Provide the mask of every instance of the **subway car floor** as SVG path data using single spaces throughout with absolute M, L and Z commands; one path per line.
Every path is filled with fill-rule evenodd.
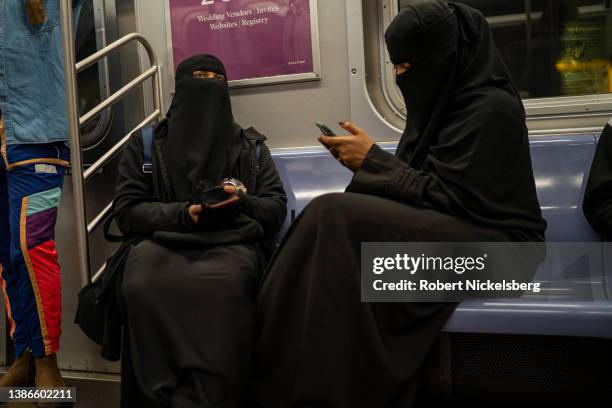
M 120 375 L 115 375 L 77 372 L 75 371 L 62 370 L 62 374 L 66 382 L 69 387 L 76 387 L 76 402 L 71 405 L 67 403 L 66 407 L 77 408 L 110 408 L 119 407 L 120 403 Z M 0 407 L 12 408 L 11 407 L 19 408 L 38 407 L 38 405 L 31 403 L 0 403 Z M 0 373 L 3 374 L 8 367 L 0 367 Z

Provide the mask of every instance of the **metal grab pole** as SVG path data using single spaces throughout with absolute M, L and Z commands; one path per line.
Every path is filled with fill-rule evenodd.
M 152 67 L 124 86 L 119 90 L 86 113 L 79 120 L 80 125 L 84 125 L 107 108 L 112 106 L 124 97 L 128 93 L 139 85 L 143 83 L 150 78 L 157 75 L 157 67 Z
M 75 53 L 73 27 L 73 19 L 72 0 L 61 0 L 60 3 L 62 36 L 64 53 L 64 70 L 66 105 L 70 143 L 70 150 L 73 193 L 73 202 L 75 214 L 74 224 L 76 228 L 77 240 L 77 252 L 79 269 L 82 287 L 89 283 L 89 264 L 87 222 L 85 209 L 84 192 L 84 186 L 80 137 L 78 98 L 76 86 Z

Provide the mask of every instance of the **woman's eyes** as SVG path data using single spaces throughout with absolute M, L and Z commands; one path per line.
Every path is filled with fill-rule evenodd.
M 407 64 L 396 65 L 395 67 L 395 71 L 396 75 L 400 75 L 413 68 L 415 66 L 411 63 L 405 63 Z
M 193 76 L 194 78 L 205 79 L 216 79 L 220 81 L 225 81 L 225 79 L 222 75 L 214 74 L 194 74 Z

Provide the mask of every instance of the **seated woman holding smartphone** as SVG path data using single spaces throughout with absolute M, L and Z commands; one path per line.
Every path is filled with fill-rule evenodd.
M 407 110 L 407 124 L 395 155 L 383 151 L 364 130 L 351 123 L 340 123 L 350 136 L 320 136 L 320 140 L 354 175 L 346 193 L 330 194 L 317 198 L 301 213 L 270 262 L 257 298 L 258 326 L 252 379 L 254 396 L 262 408 L 333 407 L 370 408 L 407 408 L 413 404 L 420 377 L 421 366 L 456 304 L 447 303 L 365 303 L 361 301 L 360 261 L 362 242 L 480 242 L 543 241 L 545 224 L 540 211 L 532 170 L 524 110 L 518 92 L 494 45 L 488 24 L 481 13 L 464 5 L 434 0 L 415 0 L 394 19 L 386 33 L 386 42 Z
M 221 62 L 213 56 L 199 55 L 186 60 L 178 66 L 176 76 L 176 93 L 166 119 L 156 125 L 151 141 L 138 132 L 129 141 L 120 164 L 114 203 L 117 224 L 126 237 L 142 237 L 141 242 L 132 248 L 126 261 L 121 291 L 125 310 L 125 327 L 128 361 L 123 361 L 123 388 L 122 405 L 132 407 L 208 406 L 235 407 L 241 404 L 250 366 L 255 314 L 254 299 L 262 271 L 271 252 L 271 239 L 281 227 L 286 215 L 286 196 L 263 135 L 251 128 L 244 130 L 234 122 L 225 70 Z M 144 162 L 148 148 L 151 153 L 152 166 L 149 172 Z

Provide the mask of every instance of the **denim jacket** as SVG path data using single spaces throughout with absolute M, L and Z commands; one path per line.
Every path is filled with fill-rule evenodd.
M 60 25 L 60 0 L 0 0 L 0 108 L 4 129 L 0 128 L 3 161 L 7 167 L 13 167 L 23 161 L 31 162 L 39 158 L 31 156 L 40 155 L 42 144 L 63 144 L 68 138 L 66 104 L 64 84 L 62 35 Z M 82 0 L 72 0 L 75 24 L 78 20 Z M 51 160 L 65 161 L 59 155 Z

